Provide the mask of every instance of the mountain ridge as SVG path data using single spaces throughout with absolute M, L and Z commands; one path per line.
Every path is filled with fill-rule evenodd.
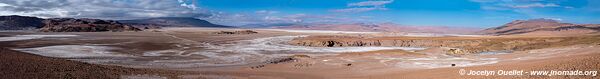
M 234 26 L 229 26 L 214 24 L 208 21 L 200 19 L 189 17 L 158 17 L 156 18 L 139 19 L 129 20 L 119 20 L 119 22 L 130 25 L 145 24 L 157 25 L 163 27 L 220 27 L 229 28 Z
M 0 30 L 30 30 L 35 29 L 42 28 L 44 24 L 42 22 L 44 19 L 36 17 L 26 16 L 12 15 L 8 15 L 10 16 L 0 16 Z
M 283 29 L 304 30 L 325 30 L 346 31 L 351 31 L 372 32 L 410 32 L 429 33 L 445 33 L 464 34 L 468 34 L 477 31 L 481 29 L 475 28 L 457 27 L 455 28 L 439 26 L 415 26 L 403 25 L 391 23 L 351 23 L 349 24 L 306 24 L 287 26 L 283 26 L 271 27 L 272 28 L 279 29 Z
M 598 24 L 581 24 L 563 23 L 559 21 L 550 19 L 538 18 L 540 19 L 519 20 L 515 20 L 511 22 L 505 24 L 501 26 L 489 28 L 478 32 L 478 34 L 493 35 L 506 35 L 527 34 L 531 34 L 538 33 L 534 35 L 541 35 L 540 32 L 549 33 L 547 34 L 542 34 L 545 35 L 550 35 L 559 33 L 568 34 L 583 34 L 592 33 L 600 31 L 600 25 Z

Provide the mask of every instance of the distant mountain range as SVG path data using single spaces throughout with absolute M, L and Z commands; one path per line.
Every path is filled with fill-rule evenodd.
M 381 23 L 377 24 L 363 23 L 353 23 L 349 24 L 306 24 L 298 25 L 282 26 L 278 26 L 272 27 L 270 28 L 281 29 L 286 29 L 307 30 L 325 30 L 346 31 L 351 31 L 372 32 L 412 32 L 431 33 L 451 33 L 462 34 L 471 33 L 481 30 L 478 28 L 471 28 L 453 27 L 431 26 L 414 26 L 402 25 L 391 23 Z
M 0 30 L 29 30 L 41 28 L 45 25 L 41 22 L 45 19 L 35 17 L 21 16 L 13 15 L 11 16 L 0 16 Z
M 479 34 L 496 35 L 513 35 L 517 34 L 528 35 L 566 35 L 581 34 L 596 33 L 600 31 L 600 24 L 580 24 L 562 23 L 558 21 L 550 19 L 531 19 L 529 20 L 516 20 L 501 26 L 487 29 L 478 32 Z
M 362 23 L 340 24 L 300 24 L 288 23 L 266 24 L 250 24 L 241 26 L 239 27 L 252 28 L 262 28 L 285 29 L 310 30 L 325 30 L 348 31 L 377 32 L 413 32 L 436 33 L 456 33 L 460 34 L 471 33 L 491 35 L 513 35 L 517 34 L 528 35 L 568 35 L 579 34 L 600 33 L 600 24 L 580 24 L 562 23 L 558 21 L 550 19 L 532 19 L 528 20 L 516 20 L 501 26 L 481 30 L 477 28 L 443 27 L 433 26 L 414 26 L 402 25 L 391 23 L 382 23 L 376 24 Z M 0 30 L 37 30 L 49 32 L 85 32 L 108 31 L 138 31 L 138 28 L 159 27 L 206 27 L 229 28 L 234 26 L 227 26 L 214 24 L 204 20 L 187 17 L 166 17 L 130 20 L 123 20 L 115 21 L 111 20 L 89 19 L 84 18 L 80 19 L 70 18 L 54 18 L 46 19 L 34 17 L 13 15 L 11 16 L 0 16 Z
M 123 24 L 116 21 L 111 20 L 91 19 L 84 18 L 80 19 L 70 18 L 49 18 L 51 19 L 46 19 L 42 21 L 42 22 L 44 26 L 43 27 L 39 29 L 39 31 L 44 32 L 114 32 L 133 31 L 141 31 L 141 29 L 126 25 Z
M 225 26 L 221 25 L 213 24 L 207 21 L 199 19 L 186 17 L 167 17 L 155 18 L 132 20 L 122 20 L 118 21 L 108 20 L 93 19 L 83 18 L 79 19 L 71 18 L 54 18 L 46 19 L 34 17 L 26 16 L 11 15 L 13 16 L 0 16 L 0 30 L 37 30 L 47 32 L 87 32 L 110 31 L 135 31 L 140 30 L 137 28 L 160 27 L 211 27 L 228 28 L 233 26 Z
M 290 23 L 261 23 L 259 24 L 247 24 L 239 26 L 237 27 L 248 28 L 269 28 L 274 27 L 287 26 L 302 25 L 304 24 Z
M 146 25 L 155 25 L 163 27 L 233 27 L 231 26 L 227 26 L 214 24 L 209 22 L 205 20 L 198 19 L 190 17 L 161 17 L 157 18 L 140 19 L 134 20 L 119 20 L 119 22 L 126 24 L 133 25 L 137 25 L 141 24 Z

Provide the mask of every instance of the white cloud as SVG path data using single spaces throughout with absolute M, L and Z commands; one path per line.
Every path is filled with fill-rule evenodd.
M 480 8 L 484 10 L 509 10 L 509 8 L 500 7 L 492 6 L 481 6 Z
M 0 0 L 0 10 L 1 8 L 0 15 L 17 15 L 32 16 L 52 18 L 57 17 L 65 17 L 88 18 L 111 19 L 132 19 L 154 17 L 193 17 L 210 16 L 207 12 L 200 10 L 196 10 L 197 8 L 195 2 L 191 1 L 181 0 Z
M 197 7 L 195 5 L 185 4 L 180 4 L 180 6 L 181 6 L 195 10 Z
M 522 9 L 543 8 L 557 7 L 566 8 L 572 8 L 574 7 L 566 6 L 562 6 L 554 2 L 547 1 L 541 0 L 471 0 L 469 1 L 480 3 L 481 5 L 481 9 L 488 10 L 503 10 Z
M 4 3 L 0 3 L 0 7 L 9 6 L 11 5 L 9 5 Z
M 382 6 L 386 4 L 392 3 L 394 0 L 391 0 L 387 1 L 366 1 L 355 3 L 351 3 L 347 5 L 349 6 Z
M 264 16 L 263 20 L 268 23 L 296 23 L 303 22 L 307 17 L 307 15 L 305 14 L 291 14 L 293 15 L 277 16 Z
M 335 12 L 363 12 L 375 10 L 387 10 L 387 8 L 372 7 L 363 7 L 365 8 L 361 7 L 359 8 L 350 8 L 342 9 L 332 10 Z
M 205 18 L 201 18 L 201 19 L 205 19 L 215 23 L 220 24 L 234 26 L 242 26 L 248 24 L 267 24 L 265 25 L 274 24 L 296 24 L 317 23 L 345 23 L 356 22 L 355 19 L 349 18 L 344 18 L 345 16 L 332 15 L 328 15 L 306 14 L 302 13 L 290 14 L 285 14 L 281 13 L 276 15 L 262 15 L 254 13 L 243 14 L 235 13 L 236 14 L 220 13 L 216 12 L 216 13 L 209 17 Z
M 395 0 L 375 0 L 371 1 L 367 1 L 352 3 L 347 4 L 347 7 L 349 8 L 342 9 L 338 9 L 332 10 L 330 11 L 337 12 L 364 12 L 376 10 L 386 10 L 388 9 L 384 6 L 387 4 L 389 4 L 393 2 Z
M 545 19 L 549 19 L 557 21 L 562 21 L 564 19 L 558 18 L 543 18 Z
M 260 24 L 263 23 L 294 23 L 335 22 L 349 22 L 355 19 L 341 17 L 337 15 L 303 14 L 304 13 L 290 14 L 285 14 L 282 12 L 270 10 L 259 10 L 252 13 L 238 13 L 232 14 L 221 12 L 208 10 L 198 7 L 196 0 L 0 0 L 0 16 L 5 15 L 12 15 L 35 16 L 45 18 L 60 18 L 64 17 L 83 18 L 112 19 L 120 20 L 121 19 L 138 19 L 154 17 L 194 17 L 207 20 L 214 23 L 226 25 Z M 358 12 L 374 10 L 387 10 L 384 5 L 393 2 L 390 0 L 385 1 L 361 2 L 347 4 L 352 6 L 345 10 L 339 10 L 343 12 Z
M 263 10 L 258 10 L 260 11 L 255 11 L 255 13 L 260 14 L 275 14 L 280 12 L 276 11 L 264 10 Z
M 534 3 L 530 4 L 518 5 L 505 5 L 512 8 L 538 8 L 553 7 L 560 7 L 559 5 L 552 3 L 542 4 L 544 3 Z
M 547 14 L 547 13 L 541 11 L 541 10 L 546 9 L 550 9 L 560 11 L 560 9 L 570 9 L 575 8 L 570 6 L 560 5 L 565 1 L 557 0 L 550 1 L 546 0 L 472 0 L 470 1 L 480 3 L 480 7 L 482 10 L 486 10 L 496 14 L 492 15 L 486 16 L 486 19 L 513 19 L 534 18 L 542 18 L 551 19 L 559 21 L 564 20 L 560 18 L 545 18 L 548 17 L 558 17 L 556 16 Z M 502 12 L 498 13 L 495 13 L 495 11 L 510 11 L 515 13 L 506 13 Z
M 195 10 L 199 7 L 196 7 L 196 0 L 190 0 L 192 1 L 188 0 L 184 1 L 185 0 L 178 0 L 178 1 L 180 4 L 180 6 L 192 9 L 193 10 Z

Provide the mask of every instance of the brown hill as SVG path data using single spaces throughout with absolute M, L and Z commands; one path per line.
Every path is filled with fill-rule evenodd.
M 232 28 L 232 26 L 229 26 L 214 24 L 208 21 L 200 19 L 189 17 L 160 17 L 156 18 L 141 19 L 131 20 L 119 20 L 119 22 L 126 23 L 124 24 L 135 26 L 142 26 L 151 25 L 157 27 L 205 27 L 224 28 Z
M 130 26 L 122 24 L 116 21 L 109 20 L 91 19 L 84 19 L 64 18 L 50 18 L 52 19 L 47 19 L 42 22 L 46 25 L 44 25 L 40 30 L 40 31 L 45 32 L 104 32 L 109 31 L 113 32 L 132 31 L 141 31 L 140 29 Z
M 481 34 L 494 35 L 512 35 L 516 34 L 525 35 L 566 35 L 581 34 L 594 33 L 600 31 L 600 25 L 596 24 L 578 24 L 564 23 L 560 23 L 559 21 L 548 19 L 532 19 L 528 20 L 516 20 L 499 27 L 490 28 L 479 32 L 477 32 Z

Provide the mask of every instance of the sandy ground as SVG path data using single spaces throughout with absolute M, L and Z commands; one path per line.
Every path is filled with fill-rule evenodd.
M 563 70 L 598 71 L 600 64 L 597 59 L 600 55 L 597 51 L 600 50 L 597 46 L 578 45 L 572 47 L 578 49 L 551 48 L 534 50 L 537 54 L 532 54 L 529 52 L 516 52 L 511 54 L 491 55 L 493 56 L 486 55 L 480 57 L 491 57 L 500 58 L 498 63 L 482 65 L 460 67 L 461 64 L 457 64 L 458 66 L 454 67 L 447 63 L 447 67 L 432 68 L 412 67 L 401 67 L 409 65 L 395 65 L 390 67 L 389 63 L 381 63 L 381 60 L 374 59 L 369 57 L 376 56 L 390 56 L 395 58 L 399 58 L 407 56 L 416 57 L 427 56 L 420 53 L 414 53 L 398 50 L 389 50 L 369 52 L 351 53 L 325 57 L 315 58 L 305 58 L 296 62 L 277 64 L 268 64 L 263 67 L 256 69 L 243 69 L 235 72 L 260 73 L 276 73 L 281 74 L 285 73 L 302 74 L 317 76 L 328 79 L 411 79 L 453 79 L 476 78 L 520 78 L 524 79 L 539 78 L 553 78 L 557 79 L 572 78 L 597 78 L 599 77 L 587 76 L 535 76 L 524 74 L 526 75 L 514 76 L 478 76 L 460 75 L 458 70 L 473 70 L 477 71 L 482 70 L 518 70 L 531 71 L 558 70 L 565 71 Z M 545 53 L 547 52 L 560 52 L 558 53 Z M 388 62 L 394 62 L 394 60 L 389 60 Z M 294 77 L 285 77 L 288 78 L 296 78 Z
M 395 47 L 354 47 L 324 48 L 291 46 L 272 41 L 286 41 L 287 37 L 314 35 L 360 35 L 360 33 L 328 33 L 305 31 L 257 30 L 260 34 L 234 35 L 226 35 L 214 34 L 212 32 L 240 30 L 240 29 L 196 28 L 168 28 L 153 32 L 149 31 L 137 32 L 56 33 L 18 32 L 2 32 L 0 37 L 6 41 L 0 41 L 2 49 L 1 66 L 2 78 L 122 78 L 210 78 L 273 79 L 416 79 L 450 79 L 473 78 L 559 78 L 599 78 L 590 76 L 476 76 L 460 75 L 459 70 L 523 70 L 527 71 L 536 70 L 589 70 L 598 71 L 600 67 L 600 46 L 596 44 L 585 44 L 536 49 L 523 51 L 515 51 L 508 53 L 477 54 L 460 56 L 451 56 L 445 55 L 445 48 L 411 48 L 411 49 Z M 471 38 L 486 37 L 490 36 L 467 36 Z M 518 38 L 522 36 L 510 36 L 506 38 Z
M 16 51 L 4 48 L 0 48 L 0 61 L 3 63 L 0 63 L 0 70 L 1 78 L 10 79 L 38 79 L 42 78 L 47 79 L 58 79 L 73 78 L 80 79 L 84 78 L 87 79 L 91 78 L 110 79 L 120 78 L 126 75 L 159 75 L 164 77 L 168 77 L 175 78 L 179 75 L 186 74 L 186 73 L 190 74 L 192 73 L 199 74 L 201 73 L 189 72 L 174 71 L 155 69 L 141 69 L 127 68 L 116 66 L 97 65 L 85 63 L 81 62 L 62 59 L 45 57 L 26 53 Z

